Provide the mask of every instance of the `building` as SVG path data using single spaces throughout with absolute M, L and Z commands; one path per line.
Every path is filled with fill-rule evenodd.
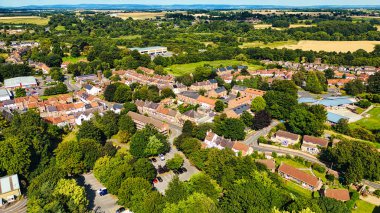
M 246 88 L 248 87 L 242 86 L 234 85 L 232 89 L 231 90 L 231 94 L 237 95 L 240 94 L 242 96 L 248 96 L 252 99 L 253 99 L 259 96 L 263 96 L 266 92 L 261 90 L 250 88 Z
M 228 104 L 228 108 L 233 108 L 246 104 L 250 105 L 252 100 L 251 99 L 249 96 L 243 96 L 239 97 L 229 100 L 227 104 Z
M 0 101 L 10 100 L 12 96 L 10 92 L 6 89 L 0 89 Z
M 256 162 L 263 165 L 270 171 L 274 173 L 276 168 L 275 161 L 272 159 L 257 159 Z
M 18 77 L 7 79 L 4 80 L 4 87 L 12 90 L 16 88 L 32 88 L 37 86 L 37 82 L 35 78 L 32 76 L 25 76 L 21 77 Z
M 169 128 L 168 124 L 160 121 L 156 119 L 139 114 L 131 111 L 130 111 L 126 114 L 130 116 L 136 125 L 137 129 L 143 129 L 146 125 L 150 124 L 154 126 L 160 133 L 164 134 L 168 134 L 169 132 Z
M 323 195 L 326 197 L 332 198 L 343 202 L 350 200 L 350 198 L 349 191 L 346 189 L 326 189 L 323 191 Z
M 0 207 L 7 203 L 15 201 L 17 197 L 21 195 L 19 180 L 18 176 L 17 174 L 13 174 L 15 175 L 5 176 L 0 178 Z
M 223 87 L 219 87 L 215 89 L 208 91 L 207 95 L 208 97 L 217 98 L 223 97 L 227 96 L 227 89 L 226 91 L 225 87 L 221 86 Z
M 250 105 L 246 104 L 245 104 L 238 106 L 234 108 L 226 110 L 226 113 L 227 117 L 232 118 L 238 118 L 242 115 L 244 111 L 248 111 L 249 113 Z
M 205 90 L 207 91 L 212 90 L 218 88 L 218 84 L 216 80 L 214 79 L 210 79 L 212 80 L 201 81 L 203 82 L 197 82 L 193 83 L 190 87 L 190 90 L 194 91 Z
M 150 46 L 152 47 L 135 48 L 128 48 L 132 51 L 136 50 L 141 54 L 155 55 L 167 53 L 167 47 L 159 46 Z
M 102 89 L 99 88 L 95 86 L 88 84 L 86 84 L 85 86 L 84 84 L 84 88 L 87 93 L 91 95 L 95 95 L 93 96 L 99 95 L 102 90 Z
M 282 163 L 278 169 L 278 173 L 283 177 L 286 179 L 291 180 L 297 183 L 303 187 L 313 191 L 319 190 L 322 186 L 322 182 L 316 177 L 300 170 L 289 165 Z
M 76 82 L 80 84 L 80 85 L 90 82 L 94 82 L 99 80 L 98 76 L 95 74 L 87 74 L 89 75 L 76 76 L 75 78 Z
M 301 148 L 302 151 L 307 152 L 314 155 L 319 154 L 321 150 L 320 149 L 321 147 L 326 148 L 328 145 L 328 140 L 326 139 L 305 135 L 303 138 L 303 142 Z
M 296 134 L 291 133 L 286 131 L 280 130 L 279 130 L 274 134 L 276 135 L 272 136 L 271 140 L 274 142 L 280 143 L 283 146 L 293 145 L 299 142 L 300 140 L 300 136 Z
M 247 145 L 243 143 L 237 141 L 233 141 L 229 139 L 219 136 L 211 131 L 208 131 L 204 140 L 204 143 L 201 145 L 205 148 L 216 148 L 221 150 L 222 149 L 229 148 L 234 151 L 237 155 L 241 154 L 243 156 L 249 155 L 253 153 L 253 149 Z

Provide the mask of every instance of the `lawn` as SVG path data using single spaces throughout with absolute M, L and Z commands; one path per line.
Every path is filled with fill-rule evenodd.
M 43 18 L 36 16 L 16 16 L 14 17 L 0 17 L 0 23 L 13 24 L 30 24 L 43 25 L 47 25 L 49 20 L 48 18 Z
M 358 213 L 380 213 L 380 207 L 376 207 L 376 206 L 370 203 L 366 202 L 362 200 L 358 200 L 356 203 L 357 207 L 357 209 L 351 211 L 353 212 Z
M 291 159 L 283 158 L 276 158 L 275 161 L 276 159 L 276 163 L 281 164 L 281 162 L 282 162 L 288 165 L 293 166 L 293 167 L 302 169 L 305 168 L 310 168 L 301 163 Z
M 55 27 L 55 30 L 59 31 L 63 31 L 66 30 L 65 26 L 64 26 L 58 25 L 60 26 Z
M 119 39 L 128 40 L 132 40 L 136 39 L 141 38 L 141 35 L 125 35 L 123 36 L 122 36 L 115 38 L 112 39 Z
M 377 107 L 372 109 L 367 113 L 371 116 L 367 118 L 364 118 L 356 122 L 355 123 L 367 129 L 372 130 L 380 130 L 380 107 Z
M 8 58 L 8 53 L 0 53 L 0 57 L 6 59 Z
M 194 72 L 197 67 L 204 66 L 204 64 L 208 64 L 211 66 L 216 68 L 220 66 L 244 65 L 247 65 L 249 70 L 256 70 L 265 68 L 259 65 L 251 64 L 243 61 L 231 60 L 218 60 L 216 61 L 203 61 L 195 63 L 183 64 L 175 64 L 165 68 L 169 73 L 174 75 L 175 76 L 180 76 L 186 74 L 188 74 Z
M 309 190 L 304 188 L 301 186 L 289 180 L 288 179 L 285 183 L 285 188 L 287 189 L 296 196 L 300 196 L 308 198 L 312 198 L 312 191 Z
M 87 60 L 86 56 L 81 56 L 76 58 L 74 57 L 69 56 L 67 57 L 63 57 L 62 60 L 64 62 L 76 63 L 80 61 L 80 60 L 84 61 L 83 60 L 87 61 Z

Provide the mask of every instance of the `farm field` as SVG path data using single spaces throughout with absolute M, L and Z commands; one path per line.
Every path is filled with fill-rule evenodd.
M 257 29 L 262 29 L 271 28 L 279 30 L 289 29 L 287 28 L 282 28 L 272 27 L 272 25 L 270 24 L 258 24 L 254 25 L 254 28 Z M 292 24 L 288 27 L 291 28 L 306 27 L 311 27 L 316 25 L 297 24 Z
M 380 130 L 380 107 L 377 107 L 372 109 L 367 113 L 371 116 L 367 118 L 364 118 L 356 122 L 355 123 L 367 129 L 372 130 Z
M 0 23 L 15 24 L 30 24 L 43 25 L 47 25 L 49 20 L 48 18 L 43 18 L 36 16 L 16 16 L 14 17 L 0 17 Z
M 306 40 L 302 40 L 298 42 L 294 41 L 286 41 L 276 42 L 265 44 L 261 42 L 250 42 L 244 43 L 240 47 L 244 48 L 257 47 L 281 48 L 294 49 L 300 49 L 306 51 L 310 50 L 317 51 L 323 51 L 334 52 L 332 51 L 341 52 L 346 52 L 350 51 L 353 52 L 359 49 L 363 49 L 368 52 L 372 52 L 376 44 L 380 44 L 380 41 L 324 41 Z
M 204 61 L 195 63 L 183 64 L 175 64 L 165 68 L 169 73 L 174 75 L 175 76 L 180 76 L 182 75 L 191 73 L 195 71 L 196 67 L 203 66 L 204 64 L 208 64 L 211 66 L 216 68 L 220 66 L 244 65 L 247 65 L 250 70 L 252 70 L 263 69 L 264 67 L 257 65 L 246 63 L 248 62 L 233 60 L 219 60 L 215 61 Z
M 136 20 L 149 19 L 153 19 L 157 17 L 162 17 L 167 13 L 165 12 L 130 12 L 128 13 L 116 13 L 115 16 L 120 18 L 125 19 L 132 18 Z

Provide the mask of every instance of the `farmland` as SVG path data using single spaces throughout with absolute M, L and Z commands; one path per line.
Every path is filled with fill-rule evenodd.
M 254 25 L 254 28 L 257 29 L 262 29 L 271 28 L 279 30 L 289 29 L 287 28 L 282 28 L 272 27 L 272 25 L 268 24 L 258 24 Z M 306 27 L 311 27 L 315 25 L 298 24 L 292 24 L 288 27 L 291 28 Z
M 48 18 L 43 18 L 36 16 L 16 16 L 14 17 L 0 17 L 0 23 L 13 24 L 30 24 L 43 25 L 47 25 L 49 20 Z
M 194 72 L 197 67 L 203 66 L 207 64 L 213 67 L 227 66 L 238 65 L 247 65 L 251 71 L 252 70 L 262 69 L 263 67 L 259 65 L 250 64 L 246 62 L 234 60 L 218 60 L 214 61 L 203 61 L 195 63 L 183 64 L 176 64 L 172 65 L 165 69 L 170 73 L 176 76 L 180 76 L 186 74 L 188 74 Z
M 298 44 L 298 42 L 293 40 L 288 40 L 290 41 L 280 41 L 269 43 L 259 42 L 246 42 L 239 46 L 241 48 L 248 48 L 259 47 L 266 48 L 264 47 L 275 48 L 279 48 L 283 47 L 287 45 L 294 45 Z
M 115 16 L 120 18 L 125 19 L 131 18 L 136 20 L 151 19 L 155 19 L 157 17 L 162 17 L 167 13 L 165 12 L 130 12 L 126 13 L 118 13 L 114 14 Z

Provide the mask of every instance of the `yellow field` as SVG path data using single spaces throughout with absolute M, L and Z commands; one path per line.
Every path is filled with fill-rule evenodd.
M 30 24 L 43 25 L 47 25 L 49 20 L 48 18 L 43 18 L 36 16 L 16 16 L 14 17 L 0 17 L 0 23 L 17 24 Z
M 270 24 L 257 24 L 253 26 L 255 27 L 253 28 L 258 29 L 262 29 L 271 28 L 281 30 L 286 29 L 288 28 L 280 28 L 272 27 L 272 25 Z M 311 27 L 316 25 L 297 24 L 292 24 L 288 27 L 291 28 L 306 27 Z
M 312 16 L 316 16 L 320 14 L 330 15 L 332 13 L 330 12 L 304 12 L 306 11 L 298 12 L 293 11 L 275 10 L 252 10 L 251 12 L 255 14 L 262 14 L 266 15 L 271 14 L 278 14 L 276 15 L 285 14 L 303 14 Z
M 127 19 L 131 17 L 132 18 L 136 20 L 151 19 L 153 19 L 157 17 L 162 17 L 167 13 L 165 12 L 131 12 L 127 13 L 116 13 L 115 16 L 123 19 Z
M 363 49 L 369 52 L 373 51 L 374 48 L 376 44 L 380 44 L 380 41 L 319 41 L 307 40 L 303 40 L 301 41 L 300 41 L 296 44 L 289 44 L 282 46 L 278 46 L 278 48 L 298 49 L 307 50 L 322 51 L 326 51 L 333 52 L 331 51 L 342 52 L 355 51 L 359 49 Z
M 288 45 L 294 45 L 298 43 L 299 42 L 292 40 L 288 40 L 290 41 L 280 41 L 264 44 L 266 43 L 260 42 L 245 42 L 241 45 L 238 47 L 243 48 L 249 48 L 260 47 L 264 48 L 266 47 L 273 48 L 277 48 L 282 47 Z

